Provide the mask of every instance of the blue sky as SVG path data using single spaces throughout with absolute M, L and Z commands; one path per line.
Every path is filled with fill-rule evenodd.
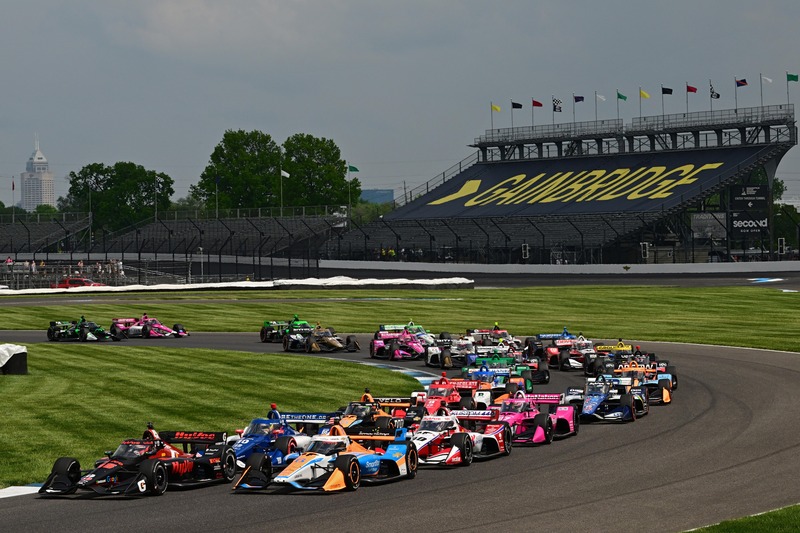
M 495 128 L 511 126 L 510 99 L 526 105 L 514 113 L 514 126 L 530 125 L 530 98 L 549 103 L 552 94 L 566 102 L 557 122 L 572 121 L 572 93 L 587 97 L 576 106 L 576 120 L 594 120 L 595 90 L 608 99 L 597 104 L 599 118 L 616 117 L 615 90 L 630 96 L 619 110 L 626 121 L 640 113 L 637 96 L 639 85 L 654 97 L 643 102 L 643 115 L 661 114 L 660 85 L 676 90 L 665 99 L 666 113 L 686 111 L 685 82 L 700 90 L 689 98 L 690 112 L 709 109 L 708 79 L 722 96 L 713 108 L 734 108 L 734 78 L 747 78 L 749 85 L 738 90 L 739 107 L 760 105 L 759 74 L 774 80 L 763 84 L 764 104 L 786 103 L 786 71 L 800 73 L 800 2 L 726 0 L 651 2 L 608 1 L 404 2 L 347 1 L 141 0 L 35 0 L 4 3 L 0 28 L 0 201 L 11 204 L 11 175 L 19 176 L 32 152 L 35 133 L 56 177 L 56 195 L 67 193 L 66 174 L 94 162 L 132 161 L 173 177 L 178 199 L 195 183 L 226 129 L 262 130 L 281 144 L 290 134 L 303 133 L 333 139 L 349 162 L 359 168 L 363 187 L 402 190 L 425 182 L 473 153 L 469 145 L 490 126 L 490 101 L 503 107 L 493 118 Z M 790 194 L 800 196 L 800 149 L 792 148 L 779 167 L 777 175 L 789 185 Z M 548 107 L 537 109 L 536 124 L 552 121 Z M 791 103 L 800 100 L 800 84 L 791 84 Z

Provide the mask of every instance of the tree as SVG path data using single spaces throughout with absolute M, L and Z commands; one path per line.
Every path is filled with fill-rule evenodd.
M 288 138 L 284 144 L 285 155 L 284 164 L 291 176 L 284 184 L 284 194 L 292 200 L 285 205 L 300 206 L 345 205 L 354 204 L 361 194 L 361 185 L 359 179 L 353 178 L 350 182 L 346 179 L 347 165 L 341 158 L 341 152 L 337 145 L 331 140 L 304 134 L 297 134 Z
M 172 178 L 166 174 L 156 172 L 130 162 L 117 162 L 111 167 L 98 162 L 86 166 L 77 172 L 70 172 L 69 177 L 70 186 L 67 196 L 59 198 L 58 205 L 60 211 L 80 211 L 91 212 L 93 216 L 93 226 L 97 228 L 105 226 L 114 231 L 155 216 L 156 204 L 159 211 L 164 211 L 171 206 L 170 198 L 174 191 Z
M 41 204 L 35 207 L 33 214 L 53 215 L 58 213 L 58 209 L 48 204 Z
M 268 206 L 278 206 L 280 201 L 279 187 L 280 163 L 280 149 L 269 135 L 258 131 L 227 130 L 222 140 L 215 148 L 197 184 L 190 186 L 189 194 L 192 198 L 205 204 L 207 209 L 213 209 L 218 203 L 219 209 L 246 208 Z

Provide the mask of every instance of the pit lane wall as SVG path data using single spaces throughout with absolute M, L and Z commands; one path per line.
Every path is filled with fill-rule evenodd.
M 617 213 L 642 213 L 668 210 L 682 205 L 713 187 L 729 181 L 775 147 L 762 145 L 740 147 L 668 152 L 631 153 L 622 155 L 481 163 L 472 166 L 440 186 L 392 212 L 383 216 L 387 220 L 406 220 Z

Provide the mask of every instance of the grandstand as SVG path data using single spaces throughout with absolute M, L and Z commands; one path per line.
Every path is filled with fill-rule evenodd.
M 780 159 L 797 141 L 793 104 L 636 118 L 627 127 L 619 120 L 611 120 L 489 130 L 472 144 L 479 152 L 399 200 L 398 208 L 377 221 L 356 229 L 326 244 L 325 255 L 341 259 L 388 259 L 386 254 L 408 260 L 502 263 L 522 263 L 705 262 L 714 249 L 748 248 L 747 243 L 771 247 L 771 185 Z M 694 214 L 711 212 L 724 230 L 721 240 L 698 234 Z

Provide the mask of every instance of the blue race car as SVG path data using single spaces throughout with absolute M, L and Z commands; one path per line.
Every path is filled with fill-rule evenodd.
M 580 407 L 580 415 L 585 420 L 620 421 L 635 421 L 638 417 L 646 415 L 649 411 L 648 397 L 645 388 L 637 385 L 633 378 L 616 378 L 602 374 L 596 378 L 588 378 L 584 389 L 569 388 L 565 394 L 564 401 Z
M 280 418 L 255 418 L 250 423 L 241 433 L 241 437 L 233 443 L 232 448 L 236 455 L 237 467 L 241 469 L 245 468 L 247 459 L 254 453 L 264 453 L 269 458 L 272 465 L 281 467 L 287 464 L 286 456 L 306 448 L 312 439 L 307 433 L 314 433 L 319 426 L 326 423 L 332 415 L 321 413 L 283 413 Z

